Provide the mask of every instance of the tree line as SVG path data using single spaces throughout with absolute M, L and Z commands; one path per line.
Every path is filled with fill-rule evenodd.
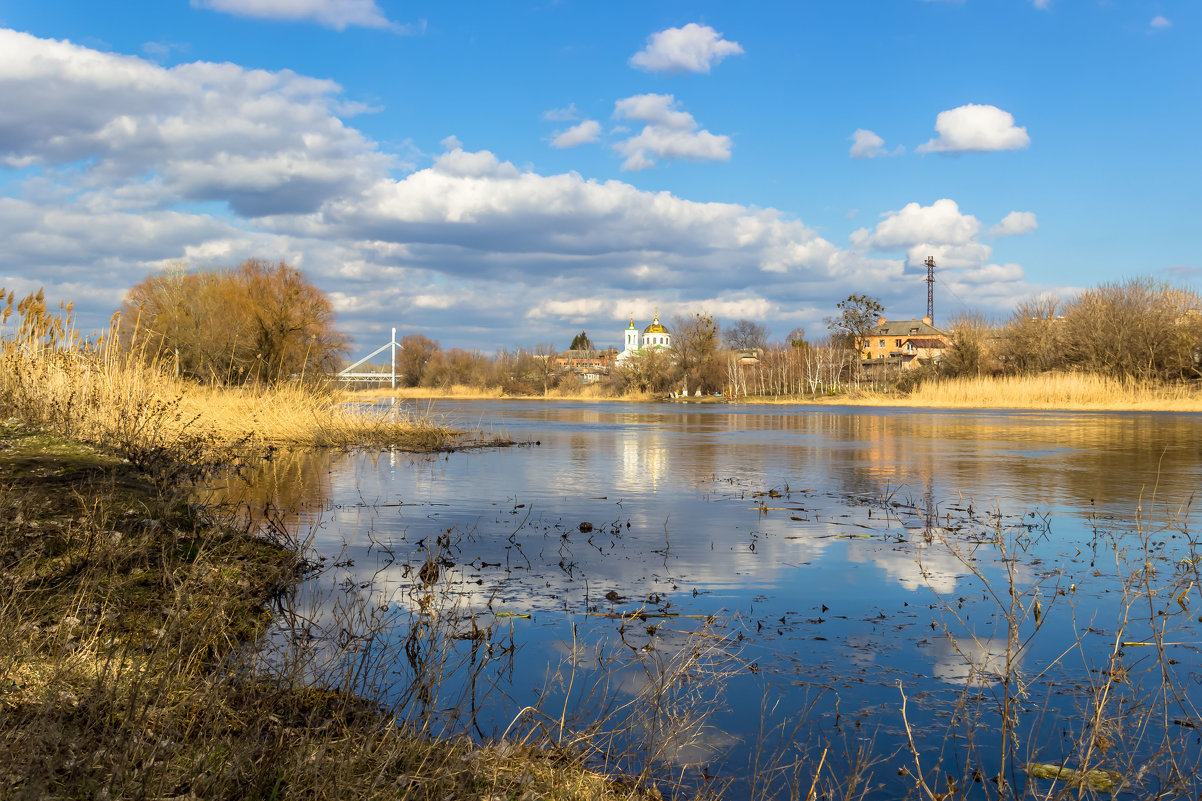
M 349 339 L 336 329 L 332 302 L 299 271 L 285 263 L 250 259 L 229 270 L 191 271 L 179 266 L 148 277 L 128 291 L 119 313 L 118 337 L 125 346 L 202 382 L 233 383 L 327 377 L 343 365 Z M 967 310 L 948 321 L 949 346 L 939 360 L 888 378 L 903 388 L 917 381 L 974 375 L 1033 374 L 1053 370 L 1098 373 L 1122 379 L 1172 381 L 1202 378 L 1202 295 L 1146 277 L 1094 287 L 1066 300 L 1044 295 L 1019 302 L 1008 319 L 1000 321 Z M 812 343 L 800 327 L 780 342 L 770 343 L 764 325 L 743 318 L 725 326 L 706 312 L 675 317 L 667 324 L 673 340 L 671 350 L 647 349 L 603 374 L 602 391 L 615 395 L 636 392 L 660 394 L 675 390 L 772 395 L 834 394 L 864 382 L 857 346 L 885 312 L 878 299 L 856 293 L 835 306 L 839 314 L 826 320 L 830 335 Z M 445 349 L 424 334 L 409 334 L 400 343 L 397 374 L 408 387 L 500 389 L 510 395 L 576 390 L 580 379 L 557 362 L 557 351 L 549 344 L 490 353 L 459 348 Z M 570 351 L 596 351 L 585 331 L 573 337 Z
M 999 325 L 978 313 L 966 312 L 951 321 L 951 345 L 937 367 L 938 376 L 1030 375 L 1051 371 L 1083 372 L 1109 376 L 1121 380 L 1171 382 L 1202 378 L 1202 294 L 1143 276 L 1116 283 L 1102 284 L 1065 301 L 1049 294 L 1019 302 L 1008 320 Z

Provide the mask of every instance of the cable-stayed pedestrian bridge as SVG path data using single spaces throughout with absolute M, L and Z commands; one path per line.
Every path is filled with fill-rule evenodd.
M 397 380 L 396 365 L 396 357 L 397 351 L 400 347 L 396 340 L 396 328 L 393 328 L 390 342 L 385 344 L 368 355 L 338 372 L 336 376 L 339 380 L 349 383 L 389 383 L 390 387 L 395 389 Z M 390 350 L 390 369 L 386 371 L 357 370 L 385 350 Z

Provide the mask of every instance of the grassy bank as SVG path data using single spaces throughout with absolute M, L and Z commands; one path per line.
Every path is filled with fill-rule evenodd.
M 1153 411 L 1202 412 L 1202 386 L 1169 385 L 1132 381 L 1124 382 L 1109 377 L 1087 374 L 1045 373 L 1041 375 L 947 379 L 926 381 L 910 392 L 863 392 L 824 398 L 820 402 L 834 404 L 958 408 L 978 408 L 1070 410 L 1093 411 Z
M 440 741 L 421 736 L 366 700 L 307 685 L 296 676 L 263 670 L 253 644 L 270 620 L 270 599 L 288 591 L 306 567 L 294 542 L 262 537 L 210 518 L 162 490 L 122 459 L 10 420 L 0 428 L 0 769 L 0 798 L 198 797 L 203 798 L 519 798 L 630 798 L 642 795 L 583 768 L 574 756 L 527 749 L 480 748 L 465 741 Z
M 1202 385 L 1169 385 L 1146 382 L 1122 381 L 1103 376 L 1084 374 L 1048 373 L 1030 377 L 965 378 L 923 383 L 905 399 L 916 405 L 971 407 L 1101 410 L 1154 410 L 1191 412 L 1202 411 Z
M 1049 410 L 1202 412 L 1202 385 L 1168 385 L 1149 382 L 1121 381 L 1108 377 L 1089 374 L 1047 373 L 1039 375 L 928 380 L 910 392 L 853 389 L 833 395 L 745 396 L 727 399 L 705 397 L 705 401 L 773 405 L 793 405 L 798 404 L 964 408 L 1045 409 Z M 497 391 L 483 391 L 457 386 L 446 390 L 430 388 L 378 389 L 352 391 L 348 397 L 361 398 L 448 399 L 463 400 L 508 398 Z M 556 390 L 546 396 L 520 396 L 528 400 L 609 400 L 623 402 L 652 402 L 666 399 L 647 393 L 613 397 L 604 396 L 594 387 L 582 391 Z
M 513 745 L 482 747 L 463 739 L 437 739 L 368 699 L 311 684 L 299 662 L 264 663 L 258 643 L 274 617 L 275 604 L 313 567 L 283 525 L 251 526 L 217 518 L 183 500 L 184 483 L 218 459 L 264 447 L 385 445 L 427 451 L 483 444 L 427 419 L 348 406 L 340 393 L 299 386 L 208 388 L 175 377 L 167 365 L 145 363 L 109 346 L 84 346 L 71 335 L 36 329 L 0 346 L 0 798 L 168 798 L 250 799 L 313 798 L 464 798 L 627 799 L 648 797 L 643 791 L 584 768 L 578 754 Z
M 175 376 L 170 365 L 146 362 L 115 347 L 51 344 L 33 337 L 4 341 L 0 347 L 0 410 L 60 436 L 115 449 L 132 458 L 182 452 L 191 458 L 247 446 L 333 447 L 392 446 L 421 451 L 438 450 L 471 444 L 471 436 L 455 431 L 433 419 L 387 409 L 369 409 L 348 405 L 340 391 L 297 383 L 271 385 L 207 386 Z

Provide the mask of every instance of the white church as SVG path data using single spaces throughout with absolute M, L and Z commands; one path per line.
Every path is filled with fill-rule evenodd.
M 624 333 L 624 349 L 616 356 L 616 363 L 622 364 L 643 350 L 660 349 L 671 349 L 671 334 L 660 322 L 658 318 L 658 310 L 656 310 L 653 322 L 640 333 L 635 326 L 632 314 L 628 326 Z

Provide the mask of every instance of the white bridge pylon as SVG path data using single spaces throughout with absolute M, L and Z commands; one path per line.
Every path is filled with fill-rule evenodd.
M 396 356 L 397 350 L 400 346 L 396 340 L 396 327 L 392 328 L 391 341 L 371 353 L 365 357 L 338 372 L 336 377 L 341 380 L 349 382 L 381 382 L 385 380 L 390 380 L 391 388 L 395 389 L 397 376 L 396 371 Z M 355 369 L 387 349 L 391 349 L 391 367 L 390 372 L 356 372 Z

